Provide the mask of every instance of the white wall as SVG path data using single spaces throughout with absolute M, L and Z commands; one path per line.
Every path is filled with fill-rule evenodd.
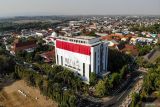
M 99 74 L 101 72 L 107 71 L 108 57 L 108 47 L 106 43 L 103 43 L 103 55 L 101 60 L 100 58 L 101 58 L 100 50 L 101 44 L 97 45 L 98 46 L 91 47 L 91 54 L 90 56 L 72 52 L 65 50 L 57 48 L 55 48 L 56 58 L 56 64 L 62 65 L 61 64 L 61 56 L 63 56 L 63 66 L 67 67 L 68 68 L 69 68 L 74 71 L 79 73 L 82 76 L 83 80 L 90 82 L 89 81 L 89 64 L 91 64 L 91 72 L 96 72 L 96 74 Z M 76 69 L 68 67 L 69 66 L 65 66 L 65 64 L 70 65 L 66 62 L 65 61 L 66 58 L 71 60 L 71 64 L 71 66 L 76 65 L 78 64 L 79 71 L 76 66 L 75 66 L 76 68 Z M 100 61 L 102 60 L 103 66 L 103 71 L 100 71 Z M 85 77 L 83 77 L 83 63 L 85 63 Z M 59 63 L 57 63 L 57 53 L 59 57 L 58 60 Z M 95 57 L 96 59 L 96 65 L 95 64 Z M 77 64 L 74 64 L 72 65 L 72 62 Z M 95 56 L 95 51 L 96 53 L 96 58 Z M 95 65 L 96 67 L 96 68 L 95 70 Z M 99 65 L 99 70 L 98 68 Z
M 89 64 L 91 64 L 90 61 L 90 57 L 89 55 L 85 55 L 81 54 L 68 51 L 62 49 L 56 48 L 56 57 L 57 59 L 57 54 L 59 58 L 58 57 L 58 62 L 59 62 L 58 64 L 56 59 L 56 63 L 56 64 L 61 65 L 71 69 L 75 71 L 76 72 L 77 72 L 82 75 L 83 79 L 87 81 L 89 81 Z M 83 63 L 85 63 L 85 77 L 83 77 Z M 63 65 L 62 64 L 61 60 L 61 56 L 63 56 Z M 66 63 L 66 59 L 70 62 L 68 63 L 67 61 Z M 68 67 L 68 65 L 72 66 L 72 67 Z M 73 67 L 77 68 L 76 69 L 72 68 Z
M 92 72 L 96 72 L 96 74 L 98 74 L 100 70 L 100 67 L 98 70 L 98 66 L 100 66 L 100 45 L 98 45 L 91 48 L 91 51 L 92 49 L 91 54 L 92 54 L 91 59 L 92 66 L 91 67 Z M 95 64 L 95 59 L 96 57 L 96 62 Z M 95 52 L 96 52 L 96 56 L 95 57 Z M 96 65 L 96 70 L 95 68 Z

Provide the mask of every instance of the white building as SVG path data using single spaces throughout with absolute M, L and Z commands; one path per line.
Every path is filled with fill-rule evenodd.
M 57 33 L 56 32 L 52 32 L 52 34 L 51 35 L 44 38 L 43 39 L 46 43 L 45 44 L 51 45 L 55 45 L 55 41 L 57 37 Z
M 108 58 L 108 43 L 106 42 L 100 41 L 100 38 L 88 36 L 84 36 L 68 37 L 61 36 L 57 39 L 56 40 L 55 50 L 56 60 L 56 64 L 61 65 L 70 69 L 81 75 L 83 80 L 88 83 L 89 83 L 89 77 L 91 72 L 95 72 L 97 74 L 103 74 L 107 72 Z

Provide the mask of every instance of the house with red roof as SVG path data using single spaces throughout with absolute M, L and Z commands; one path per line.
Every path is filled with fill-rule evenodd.
M 120 51 L 125 53 L 128 54 L 135 56 L 139 55 L 138 54 L 138 49 L 135 47 L 137 46 L 126 44 L 123 49 L 120 49 Z
M 53 50 L 45 52 L 39 55 L 43 58 L 43 61 L 47 63 L 54 62 L 55 60 L 55 49 L 53 49 Z
M 36 41 L 34 40 L 28 40 L 24 41 L 17 39 L 16 39 L 13 44 L 11 50 L 13 54 L 14 52 L 14 54 L 20 51 L 24 51 L 24 50 L 28 52 L 33 52 L 34 50 L 37 46 Z

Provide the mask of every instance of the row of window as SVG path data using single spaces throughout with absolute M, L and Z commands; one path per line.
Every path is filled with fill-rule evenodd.
M 77 43 L 82 43 L 87 44 L 87 41 L 80 40 L 70 39 L 61 37 L 60 39 L 62 40 L 69 41 Z
M 88 42 L 80 40 L 69 39 L 69 41 L 77 43 L 82 43 L 86 44 Z
M 94 64 L 95 68 L 94 68 L 96 71 L 97 67 L 96 69 L 97 63 L 97 55 L 95 51 L 94 56 Z M 100 70 L 100 65 L 98 65 L 98 73 Z M 98 64 L 99 62 L 99 57 L 100 57 L 98 53 Z M 98 51 L 99 51 L 99 50 L 98 49 Z

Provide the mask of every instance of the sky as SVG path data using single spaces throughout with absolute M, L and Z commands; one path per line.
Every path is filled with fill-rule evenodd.
M 0 0 L 0 17 L 17 16 L 29 16 L 48 15 L 160 15 L 160 0 Z

